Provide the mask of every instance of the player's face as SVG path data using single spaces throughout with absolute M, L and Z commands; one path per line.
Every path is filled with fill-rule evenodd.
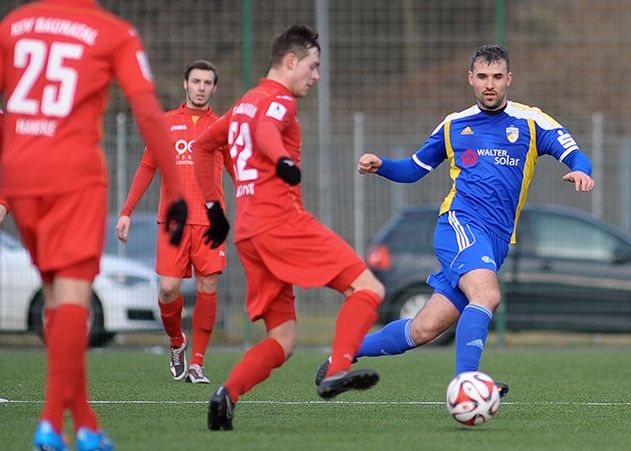
M 290 90 L 295 97 L 304 97 L 319 79 L 319 66 L 320 62 L 319 55 L 319 51 L 315 48 L 310 48 L 306 56 L 301 59 L 295 59 L 291 65 L 291 75 Z
M 482 110 L 492 111 L 500 109 L 506 105 L 507 99 L 507 89 L 510 85 L 512 80 L 512 73 L 508 72 L 506 62 L 504 61 L 488 64 L 483 61 L 476 61 L 473 66 L 473 70 L 468 72 L 469 83 L 473 87 L 478 105 Z
M 183 86 L 186 92 L 186 103 L 187 107 L 197 109 L 204 109 L 208 107 L 210 103 L 210 100 L 216 88 L 215 81 L 215 75 L 212 71 L 200 69 L 192 69 L 189 74 L 188 80 L 185 80 Z

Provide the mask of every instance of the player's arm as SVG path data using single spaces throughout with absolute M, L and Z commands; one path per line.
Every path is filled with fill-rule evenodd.
M 175 167 L 175 163 L 171 156 L 170 137 L 166 122 L 163 117 L 163 111 L 155 93 L 155 89 L 148 59 L 135 30 L 128 28 L 117 37 L 121 40 L 117 43 L 117 48 L 112 57 L 111 66 L 115 73 L 115 77 L 126 96 L 131 106 L 142 137 L 147 146 L 151 150 L 157 167 L 161 173 L 168 205 L 165 226 L 170 235 L 171 243 L 177 245 L 181 240 L 187 216 L 187 207 L 183 197 L 183 188 Z
M 257 150 L 267 157 L 272 161 L 276 163 L 276 175 L 292 186 L 299 184 L 301 180 L 301 172 L 295 161 L 290 156 L 284 145 L 282 137 L 282 131 L 295 120 L 296 112 L 295 100 L 281 99 L 276 98 L 272 100 L 268 106 L 265 114 L 259 117 L 253 138 L 256 145 Z
M 541 127 L 537 124 L 536 132 L 537 134 L 537 146 L 544 153 L 550 154 L 569 168 L 571 171 L 563 176 L 563 180 L 574 184 L 576 191 L 589 191 L 593 190 L 595 183 L 591 176 L 592 170 L 592 164 L 588 157 L 582 152 L 573 138 L 566 129 L 562 127 L 551 129 Z M 547 125 L 547 123 L 542 122 L 542 125 Z
M 442 162 L 446 157 L 442 127 L 440 127 L 429 137 L 425 144 L 410 157 L 398 160 L 393 160 L 383 157 L 378 157 L 373 154 L 365 154 L 360 157 L 358 168 L 360 174 L 367 173 L 375 173 L 392 181 L 402 183 L 412 183 L 419 180 L 430 172 Z
M 140 92 L 129 98 L 141 134 L 147 146 L 151 151 L 157 167 L 161 173 L 168 205 L 165 226 L 170 235 L 170 242 L 176 246 L 180 243 L 188 214 L 186 202 L 184 201 L 182 185 L 176 170 L 175 162 L 171 157 L 171 139 L 165 122 L 162 116 L 163 112 L 154 93 L 150 92 Z
M 228 131 L 230 115 L 226 114 L 216 121 L 196 138 L 192 146 L 195 173 L 199 187 L 205 200 L 206 210 L 210 225 L 204 234 L 204 240 L 212 249 L 216 248 L 226 240 L 230 227 L 221 205 L 220 195 L 217 191 L 215 177 L 221 172 L 216 170 L 217 159 L 214 152 L 223 151 L 228 142 Z
M 196 138 L 192 145 L 193 165 L 196 178 L 203 196 L 206 201 L 212 201 L 219 200 L 219 193 L 216 192 L 216 170 L 215 166 L 217 161 L 215 152 L 222 152 L 227 145 L 228 141 L 228 131 L 230 115 L 226 114 L 215 121 L 203 132 Z
M 123 207 L 121 210 L 115 229 L 118 238 L 121 242 L 126 243 L 131 223 L 131 216 L 137 204 L 148 188 L 155 174 L 156 168 L 149 151 L 146 147 L 143 156 L 133 179 L 126 199 Z

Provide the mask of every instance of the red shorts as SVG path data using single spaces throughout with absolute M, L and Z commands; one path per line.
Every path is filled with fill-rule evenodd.
M 276 312 L 287 319 L 295 319 L 294 300 L 292 284 L 304 288 L 329 287 L 343 293 L 361 273 L 366 270 L 366 266 L 353 249 L 341 238 L 310 215 L 304 214 L 264 233 L 235 243 L 247 278 L 247 310 L 251 320 L 256 320 L 264 316 L 269 331 L 269 320 L 265 317 L 270 312 Z M 282 324 L 280 317 L 275 323 Z
M 48 196 L 39 196 L 13 197 L 9 199 L 9 204 L 23 242 L 30 254 L 33 262 L 40 272 L 44 281 L 48 283 L 58 276 L 79 278 L 92 281 L 99 272 L 99 263 L 103 250 L 107 208 L 107 187 L 103 185 L 94 185 L 76 191 Z
M 180 278 L 190 278 L 192 274 L 191 265 L 195 271 L 195 276 L 206 276 L 216 273 L 221 273 L 227 265 L 225 249 L 225 243 L 215 249 L 211 249 L 209 245 L 204 243 L 203 234 L 208 227 L 204 225 L 185 225 L 184 232 L 180 245 L 176 247 L 170 244 L 169 235 L 164 228 L 164 223 L 159 223 L 157 247 L 156 272 L 162 276 Z

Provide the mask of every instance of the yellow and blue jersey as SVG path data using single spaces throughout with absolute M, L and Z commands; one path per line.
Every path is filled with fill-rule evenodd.
M 440 206 L 440 214 L 450 211 L 462 211 L 479 218 L 481 224 L 508 241 L 515 242 L 515 230 L 539 156 L 547 154 L 565 164 L 572 170 L 591 174 L 591 164 L 586 155 L 582 153 L 569 132 L 551 117 L 537 108 L 509 101 L 503 110 L 496 112 L 483 111 L 476 105 L 460 112 L 448 115 L 435 129 L 422 147 L 415 152 L 411 158 L 395 161 L 384 158 L 378 174 L 397 182 L 412 182 L 418 180 L 447 160 L 450 166 L 450 176 L 454 184 Z

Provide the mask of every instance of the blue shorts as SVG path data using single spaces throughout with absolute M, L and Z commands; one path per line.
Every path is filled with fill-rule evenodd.
M 476 223 L 471 216 L 459 211 L 450 211 L 440 216 L 437 225 L 434 236 L 434 245 L 436 256 L 441 266 L 441 270 L 429 275 L 427 282 L 437 292 L 446 296 L 461 313 L 469 302 L 465 295 L 458 287 L 459 280 L 465 274 L 476 269 L 487 269 L 497 272 L 501 268 L 509 249 L 509 242 L 501 238 L 492 232 Z

